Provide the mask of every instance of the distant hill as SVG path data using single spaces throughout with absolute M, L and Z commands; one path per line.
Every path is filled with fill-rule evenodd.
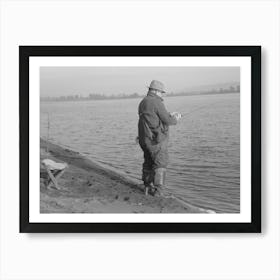
M 204 85 L 186 88 L 180 91 L 169 94 L 167 95 L 174 96 L 189 95 L 204 94 L 231 93 L 239 93 L 240 91 L 240 83 L 238 82 L 232 81 L 234 82 L 229 82 L 213 84 L 209 85 Z
M 204 85 L 192 87 L 188 87 L 181 90 L 182 92 L 189 91 L 200 91 L 211 90 L 223 88 L 230 88 L 231 86 L 236 87 L 240 85 L 240 82 L 234 81 L 233 82 L 229 82 L 213 84 Z

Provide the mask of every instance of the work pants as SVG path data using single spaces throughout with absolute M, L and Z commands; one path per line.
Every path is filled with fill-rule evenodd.
M 154 182 L 154 178 L 158 171 L 166 169 L 168 164 L 168 138 L 165 139 L 165 140 L 159 143 L 154 145 L 150 145 L 140 144 L 144 154 L 144 162 L 142 166 L 142 179 L 145 185 L 148 185 Z

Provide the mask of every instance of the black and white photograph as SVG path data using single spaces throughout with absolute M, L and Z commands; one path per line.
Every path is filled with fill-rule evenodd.
M 198 213 L 202 212 L 233 213 L 240 213 L 240 67 L 40 67 L 40 128 L 41 146 L 40 213 Z
M 226 223 L 230 224 L 239 223 L 252 223 L 251 155 L 251 128 L 252 75 L 259 73 L 253 68 L 250 53 L 258 53 L 258 47 L 238 50 L 234 47 L 223 54 L 223 47 L 212 47 L 215 56 L 211 54 L 202 56 L 195 55 L 198 49 L 192 48 L 193 54 L 188 54 L 189 47 L 182 48 L 179 56 L 174 48 L 152 47 L 132 47 L 106 48 L 108 56 L 95 54 L 96 48 L 86 48 L 94 54 L 90 57 L 82 53 L 69 56 L 66 51 L 70 48 L 46 47 L 50 55 L 29 56 L 30 163 L 31 173 L 29 193 L 29 222 L 52 223 L 138 223 L 139 228 L 141 224 L 174 223 L 182 224 L 193 223 Z M 207 48 L 200 47 L 200 51 L 207 53 Z M 33 51 L 40 51 L 40 47 L 34 47 Z M 218 50 L 224 55 L 216 56 Z M 113 55 L 121 50 L 122 55 Z M 64 49 L 66 55 L 59 55 Z M 23 53 L 27 47 L 21 47 Z M 163 50 L 163 56 L 157 53 Z M 57 54 L 52 56 L 57 49 Z

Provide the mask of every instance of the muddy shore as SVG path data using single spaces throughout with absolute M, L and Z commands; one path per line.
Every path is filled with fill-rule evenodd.
M 47 173 L 42 164 L 40 170 L 40 212 L 43 213 L 204 213 L 208 211 L 182 202 L 178 199 L 172 198 L 161 198 L 143 195 L 143 186 L 122 174 L 118 173 L 88 159 L 79 153 L 52 143 L 42 139 L 40 141 L 40 157 L 41 161 L 47 158 L 57 162 L 64 162 L 68 164 L 68 168 L 59 180 L 59 190 L 54 188 L 46 188 Z

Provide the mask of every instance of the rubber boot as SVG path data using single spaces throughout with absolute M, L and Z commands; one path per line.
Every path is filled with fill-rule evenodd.
M 144 191 L 145 195 L 147 195 L 152 192 L 151 191 L 153 186 L 152 184 L 154 179 L 154 171 L 152 170 L 146 170 L 144 169 L 142 173 L 142 179 L 144 183 Z
M 154 183 L 155 190 L 154 192 L 154 196 L 163 196 L 164 189 L 165 185 L 166 175 L 166 168 L 157 168 L 156 170 L 155 168 Z

